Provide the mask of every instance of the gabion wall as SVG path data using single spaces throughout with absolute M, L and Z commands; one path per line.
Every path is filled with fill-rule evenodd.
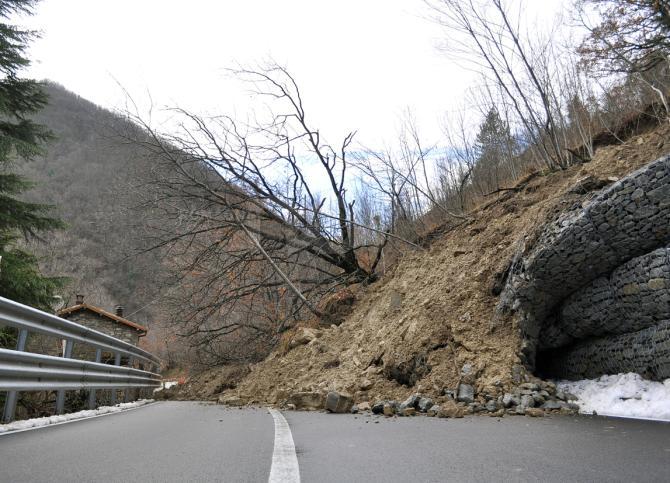
M 668 247 L 670 243 L 670 156 L 665 156 L 607 187 L 581 208 L 567 213 L 545 227 L 532 246 L 525 248 L 512 268 L 497 310 L 513 315 L 518 322 L 525 343 L 523 350 L 526 365 L 533 369 L 537 349 L 571 347 L 551 353 L 566 364 L 575 363 L 587 354 L 589 344 L 599 355 L 608 343 L 625 345 L 626 336 L 631 344 L 643 344 L 652 340 L 642 335 L 645 330 L 655 330 L 659 321 L 668 319 Z M 609 373 L 618 366 L 615 361 L 606 366 L 603 360 L 625 356 L 623 352 L 616 351 L 602 359 L 595 357 L 588 370 L 590 375 Z M 586 375 L 585 370 L 568 369 L 574 378 Z M 659 360 L 657 374 L 667 369 L 668 363 Z M 670 357 L 667 352 L 660 351 L 658 357 Z M 635 350 L 642 354 L 647 349 L 635 346 Z M 644 363 L 634 363 L 634 367 L 642 367 Z
M 580 339 L 608 334 L 623 334 L 640 330 L 655 325 L 664 320 L 670 320 L 670 247 L 665 247 L 633 259 L 617 268 L 608 276 L 598 278 L 585 288 L 571 294 L 562 305 L 557 319 L 542 327 L 539 344 L 540 349 L 553 348 L 566 345 L 576 339 Z
M 670 321 L 667 320 L 653 326 L 635 332 L 583 340 L 564 348 L 555 349 L 543 355 L 540 361 L 539 370 L 557 377 L 572 379 L 594 378 L 604 374 L 615 374 L 625 372 L 636 372 L 649 379 L 660 380 L 670 378 Z

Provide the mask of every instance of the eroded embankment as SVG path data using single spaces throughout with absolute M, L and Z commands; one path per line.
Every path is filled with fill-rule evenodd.
M 612 276 L 621 265 L 661 247 L 667 233 L 654 227 L 664 222 L 652 210 L 668 198 L 649 184 L 659 178 L 636 174 L 632 178 L 645 184 L 644 197 L 637 198 L 636 188 L 624 194 L 637 200 L 629 208 L 622 205 L 622 225 L 628 233 L 647 233 L 622 239 L 619 227 L 593 223 L 594 215 L 609 217 L 617 212 L 596 208 L 596 200 L 614 200 L 613 194 L 636 186 L 626 176 L 661 156 L 670 128 L 664 125 L 617 146 L 599 147 L 592 161 L 557 173 L 529 175 L 513 188 L 486 200 L 469 221 L 450 228 L 425 251 L 405 255 L 393 272 L 371 287 L 354 288 L 356 304 L 340 326 L 298 328 L 287 334 L 287 343 L 262 362 L 251 366 L 251 371 L 236 387 L 225 390 L 222 400 L 238 403 L 260 403 L 311 408 L 323 407 L 327 391 L 349 394 L 355 403 L 404 400 L 409 394 L 419 393 L 442 405 L 455 402 L 472 411 L 524 413 L 529 406 L 558 408 L 551 384 L 540 382 L 524 364 L 534 358 L 542 327 L 550 327 L 564 300 L 578 296 L 592 281 L 594 294 L 586 304 L 596 300 L 596 279 Z M 558 335 L 578 350 L 574 341 L 586 336 L 566 323 L 579 302 L 565 304 L 566 324 Z M 640 300 L 647 300 L 657 281 L 640 287 Z M 649 221 L 634 228 L 626 224 L 641 217 Z M 581 224 L 587 228 L 573 232 L 566 227 Z M 640 264 L 655 270 L 655 260 Z M 641 313 L 640 321 L 659 317 Z M 619 287 L 615 276 L 610 283 Z M 572 246 L 584 247 L 574 253 Z M 591 245 L 603 247 L 592 251 Z
M 531 369 L 539 356 L 539 368 L 549 375 L 574 378 L 589 377 L 620 372 L 637 372 L 655 379 L 670 378 L 670 267 L 667 247 L 670 242 L 670 156 L 655 161 L 606 188 L 582 207 L 563 214 L 542 229 L 536 241 L 517 258 L 501 297 L 499 311 L 513 314 L 522 330 L 524 363 Z

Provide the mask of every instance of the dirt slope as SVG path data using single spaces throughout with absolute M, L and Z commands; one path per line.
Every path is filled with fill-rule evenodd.
M 478 394 L 495 396 L 528 378 L 519 362 L 519 339 L 516 327 L 506 320 L 497 320 L 495 309 L 498 300 L 496 283 L 526 237 L 532 237 L 538 227 L 564 210 L 584 201 L 596 190 L 664 154 L 670 146 L 670 129 L 664 125 L 630 138 L 625 144 L 600 147 L 591 162 L 547 175 L 535 173 L 520 182 L 516 187 L 486 201 L 473 215 L 473 219 L 451 230 L 424 252 L 416 252 L 403 259 L 393 275 L 370 287 L 358 291 L 353 311 L 340 326 L 298 332 L 291 351 L 277 350 L 264 361 L 251 367 L 251 372 L 237 387 L 226 391 L 226 397 L 237 396 L 244 402 L 283 404 L 291 394 L 303 391 L 320 392 L 335 390 L 352 394 L 356 402 L 383 399 L 402 399 L 412 393 L 420 392 L 439 401 L 445 390 L 456 390 L 460 381 L 472 384 Z

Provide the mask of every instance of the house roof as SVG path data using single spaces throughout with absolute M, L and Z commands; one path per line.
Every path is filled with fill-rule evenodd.
M 84 303 L 76 305 L 59 310 L 57 315 L 63 316 L 84 310 L 87 310 L 95 313 L 99 315 L 110 319 L 120 324 L 125 325 L 145 334 L 147 333 L 148 329 L 143 326 L 124 318 L 107 311 L 101 308 Z

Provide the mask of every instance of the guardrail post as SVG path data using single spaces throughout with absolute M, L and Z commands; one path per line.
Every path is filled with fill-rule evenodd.
M 111 404 L 109 405 L 114 406 L 116 403 L 116 396 L 117 396 L 116 392 L 116 388 L 112 388 L 111 391 Z M 114 365 L 116 366 L 120 366 L 121 358 L 121 354 L 119 353 L 115 353 L 115 358 Z
M 134 391 L 134 388 L 127 387 L 124 392 L 124 402 L 127 403 L 131 401 L 132 392 Z M 128 359 L 128 367 L 132 368 L 134 359 L 130 356 Z
M 56 408 L 56 414 L 61 414 L 64 412 L 65 394 L 65 389 L 61 389 L 57 391 Z M 65 358 L 72 358 L 72 352 L 74 343 L 71 339 L 67 339 L 65 343 L 64 355 L 62 356 Z
M 92 387 L 89 391 L 89 396 L 88 405 L 90 410 L 96 409 L 96 389 Z M 96 355 L 95 362 L 100 364 L 102 356 L 102 351 L 99 347 L 96 350 Z
M 14 418 L 15 411 L 18 398 L 18 391 L 8 391 L 6 397 L 2 420 L 3 423 L 11 422 Z M 27 341 L 28 331 L 25 329 L 19 329 L 16 351 L 24 352 Z

